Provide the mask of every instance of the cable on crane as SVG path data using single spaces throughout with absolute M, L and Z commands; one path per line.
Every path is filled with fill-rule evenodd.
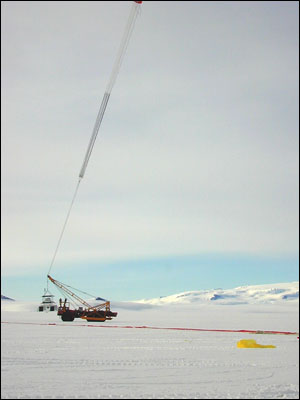
M 105 91 L 90 140 L 88 146 L 81 169 L 79 173 L 79 178 L 71 203 L 56 247 L 54 253 L 47 275 L 47 291 L 48 289 L 48 276 L 50 273 L 52 268 L 65 230 L 78 190 L 81 180 L 84 176 L 99 130 L 106 108 L 113 87 L 120 69 L 129 41 L 131 35 L 135 24 L 136 18 L 140 11 L 140 6 L 143 1 L 134 1 L 129 16 L 121 42 L 113 67 L 109 81 Z

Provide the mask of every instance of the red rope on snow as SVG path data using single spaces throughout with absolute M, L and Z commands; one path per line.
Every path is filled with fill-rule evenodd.
M 19 324 L 32 325 L 55 326 L 75 326 L 86 327 L 109 328 L 113 328 L 136 329 L 171 330 L 186 331 L 209 332 L 226 332 L 241 333 L 264 334 L 272 334 L 295 335 L 299 335 L 299 332 L 280 331 L 258 330 L 244 330 L 222 329 L 214 329 L 192 328 L 157 327 L 145 326 L 133 326 L 127 325 L 123 326 L 113 325 L 75 324 L 69 324 L 45 323 L 23 322 L 15 322 L 1 321 L 1 323 L 8 324 Z

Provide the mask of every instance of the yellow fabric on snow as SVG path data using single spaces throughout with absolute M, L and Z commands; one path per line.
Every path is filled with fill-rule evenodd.
M 255 340 L 251 339 L 239 340 L 241 341 L 237 342 L 237 347 L 240 348 L 276 348 L 276 346 L 272 345 L 262 345 L 258 344 Z

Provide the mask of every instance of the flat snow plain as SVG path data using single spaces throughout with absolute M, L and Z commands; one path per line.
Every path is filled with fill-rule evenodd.
M 261 334 L 183 330 L 149 329 L 142 326 L 162 328 L 193 328 L 210 329 L 299 331 L 299 282 L 272 285 L 247 286 L 228 290 L 217 290 L 181 293 L 173 296 L 137 302 L 111 302 L 111 309 L 119 313 L 116 319 L 102 323 L 91 323 L 78 319 L 73 322 L 62 322 L 55 312 L 37 313 L 38 303 L 2 300 L 1 398 L 55 399 L 111 399 L 157 399 L 170 398 L 194 399 L 299 399 L 299 335 Z M 274 344 L 276 349 L 238 349 L 237 342 L 242 339 L 255 339 L 258 344 Z

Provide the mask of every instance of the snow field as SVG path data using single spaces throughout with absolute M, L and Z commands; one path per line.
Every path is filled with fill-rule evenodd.
M 251 399 L 299 398 L 299 341 L 296 335 L 272 335 L 219 332 L 207 332 L 121 328 L 128 325 L 138 326 L 179 327 L 223 329 L 289 330 L 298 332 L 298 301 L 289 301 L 281 304 L 249 305 L 180 305 L 150 306 L 116 302 L 112 310 L 119 312 L 118 318 L 95 326 L 79 319 L 64 324 L 55 313 L 37 313 L 28 305 L 6 305 L 2 314 L 2 322 L 2 398 L 60 399 L 93 398 L 97 399 L 106 398 L 121 399 L 150 398 L 216 399 L 220 398 Z M 276 349 L 237 349 L 236 344 L 240 339 L 255 339 L 258 343 L 275 345 Z M 58 325 L 30 325 L 30 323 L 55 323 Z M 25 324 L 14 324 L 21 321 Z

